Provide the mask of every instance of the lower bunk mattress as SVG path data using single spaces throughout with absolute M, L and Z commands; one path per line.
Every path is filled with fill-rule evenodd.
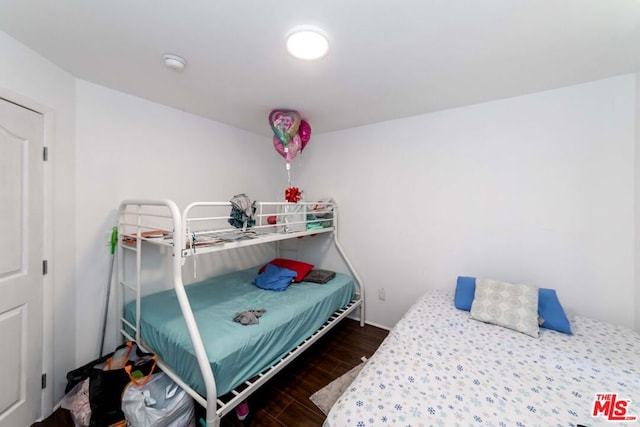
M 511 330 L 470 319 L 468 312 L 456 309 L 452 292 L 430 291 L 411 308 L 393 329 L 353 382 L 330 410 L 324 427 L 397 425 L 402 426 L 513 426 L 528 427 L 620 425 L 625 421 L 640 420 L 640 335 L 628 329 L 576 315 L 571 324 L 573 336 L 542 328 L 538 339 Z M 628 401 L 626 415 L 619 409 L 607 411 L 607 405 L 621 405 L 622 400 Z M 593 416 L 597 398 L 599 410 Z
M 270 366 L 322 326 L 335 311 L 345 306 L 354 298 L 355 286 L 352 277 L 339 273 L 325 285 L 303 282 L 291 284 L 285 291 L 279 292 L 264 290 L 251 284 L 257 275 L 258 266 L 199 282 L 185 287 L 215 378 L 218 397 L 225 394 Z M 188 384 L 201 395 L 206 396 L 206 390 L 191 341 L 175 293 L 173 289 L 141 297 L 141 310 L 140 329 L 142 340 Z M 266 309 L 257 324 L 243 325 L 233 320 L 236 313 L 248 310 Z M 135 300 L 124 306 L 124 317 L 130 322 L 135 324 Z

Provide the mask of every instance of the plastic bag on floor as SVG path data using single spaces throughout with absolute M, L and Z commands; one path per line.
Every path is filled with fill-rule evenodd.
M 143 353 L 134 342 L 128 342 L 117 347 L 114 352 L 88 363 L 81 367 L 67 373 L 68 382 L 65 391 L 69 393 L 79 384 L 88 380 L 88 391 L 90 410 L 90 421 L 87 425 L 98 427 L 117 425 L 125 420 L 124 415 L 121 410 L 121 395 L 126 385 L 134 379 L 133 373 L 138 377 L 149 378 L 156 368 L 156 356 L 150 353 Z M 74 420 L 80 419 L 84 423 L 84 411 L 82 417 L 78 416 Z M 78 406 L 78 402 L 74 403 Z
M 85 380 L 76 384 L 65 396 L 62 400 L 61 404 L 61 408 L 69 410 L 73 421 L 76 427 L 86 427 L 90 425 L 91 411 L 89 397 L 89 379 L 85 379 Z
M 144 384 L 138 385 L 133 382 L 126 387 L 122 396 L 122 409 L 126 419 L 131 427 L 195 427 L 195 411 L 193 399 L 180 387 L 164 373 L 156 373 Z

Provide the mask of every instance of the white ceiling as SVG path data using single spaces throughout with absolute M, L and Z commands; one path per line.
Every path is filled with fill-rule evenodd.
M 330 131 L 574 84 L 640 70 L 640 0 L 278 0 L 0 0 L 0 29 L 79 78 L 262 134 L 271 135 L 267 115 L 274 108 L 298 109 L 316 132 Z M 330 38 L 330 54 L 318 62 L 303 62 L 290 57 L 285 49 L 285 36 L 292 27 L 311 24 L 323 29 Z M 164 53 L 176 53 L 188 59 L 187 68 L 179 74 L 163 67 L 161 58 Z

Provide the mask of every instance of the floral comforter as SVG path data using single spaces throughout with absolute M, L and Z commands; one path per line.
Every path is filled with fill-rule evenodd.
M 628 329 L 577 316 L 571 323 L 574 336 L 540 328 L 540 338 L 534 338 L 511 330 L 469 319 L 469 313 L 455 309 L 451 292 L 433 291 L 428 293 L 406 313 L 365 366 L 357 378 L 332 408 L 325 423 L 327 427 L 364 426 L 545 426 L 640 425 L 640 335 Z

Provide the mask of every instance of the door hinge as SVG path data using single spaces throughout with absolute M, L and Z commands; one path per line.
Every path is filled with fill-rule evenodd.
M 48 260 L 43 260 L 42 267 L 42 273 L 43 275 L 47 275 L 48 273 Z
M 44 146 L 43 149 L 43 161 L 48 161 L 48 146 Z
M 47 385 L 47 376 L 44 372 L 41 377 L 41 385 L 42 389 L 45 389 Z

